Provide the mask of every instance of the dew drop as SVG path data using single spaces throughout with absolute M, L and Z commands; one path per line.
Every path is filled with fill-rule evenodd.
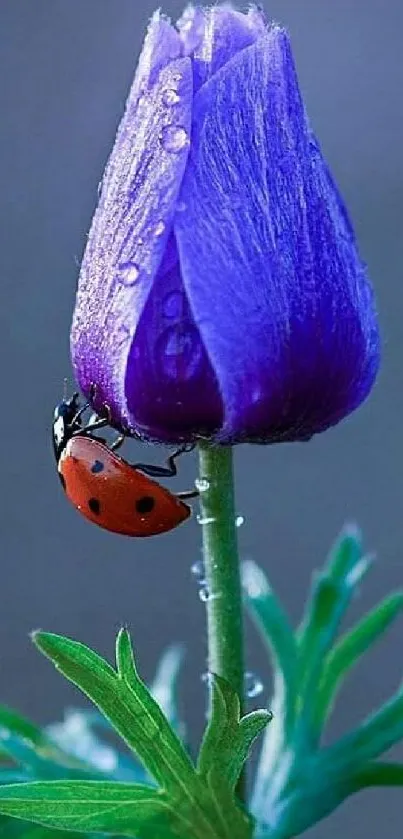
M 166 328 L 159 337 L 156 346 L 156 355 L 159 360 L 162 375 L 176 381 L 188 381 L 195 375 L 202 360 L 203 352 L 199 332 L 193 324 L 188 324 L 184 321 Z
M 169 153 L 179 153 L 189 144 L 189 135 L 183 127 L 175 125 L 168 125 L 163 129 L 161 138 L 164 149 Z
M 193 576 L 200 585 L 205 585 L 205 573 L 204 562 L 201 560 L 194 562 L 191 567 L 191 572 Z
M 199 590 L 199 599 L 204 603 L 210 600 L 211 596 L 210 592 L 206 583 L 205 583 L 203 584 L 202 584 Z
M 117 278 L 119 283 L 125 287 L 130 287 L 134 285 L 137 281 L 140 273 L 140 269 L 137 263 L 129 261 L 120 265 L 118 276 Z
M 178 201 L 176 206 L 176 210 L 178 213 L 182 213 L 186 211 L 187 207 L 187 205 L 185 201 Z
M 174 290 L 168 293 L 162 301 L 162 307 L 164 316 L 170 319 L 179 319 L 181 316 L 184 309 L 185 300 L 185 296 L 183 292 Z
M 167 106 L 172 106 L 180 102 L 180 97 L 176 90 L 171 88 L 165 90 L 162 97 L 163 103 Z
M 244 523 L 245 521 L 245 517 L 242 515 L 237 515 L 235 519 L 235 524 L 236 528 L 240 528 Z
M 154 235 L 155 237 L 159 237 L 163 235 L 165 231 L 166 227 L 164 222 L 161 219 L 156 225 L 154 229 Z
M 247 671 L 244 676 L 244 688 L 246 696 L 251 699 L 260 696 L 264 690 L 264 686 L 262 681 L 253 672 Z
M 202 514 L 197 514 L 196 519 L 199 524 L 202 525 L 210 524 L 215 522 L 216 520 L 214 516 L 206 516 Z
M 209 481 L 205 478 L 196 478 L 195 482 L 195 486 L 197 490 L 201 493 L 207 492 L 210 487 L 210 485 Z

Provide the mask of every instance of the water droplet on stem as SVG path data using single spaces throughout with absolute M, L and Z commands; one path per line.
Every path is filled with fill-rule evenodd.
M 215 522 L 216 520 L 214 516 L 206 516 L 202 514 L 197 514 L 196 518 L 197 522 L 201 525 L 205 525 L 210 524 Z
M 210 488 L 210 484 L 208 480 L 205 478 L 196 478 L 195 482 L 195 486 L 197 490 L 201 493 L 206 492 Z
M 199 590 L 199 599 L 204 603 L 205 603 L 210 600 L 211 596 L 211 595 L 206 582 L 204 582 L 201 586 Z
M 264 689 L 263 683 L 258 676 L 250 671 L 246 671 L 244 677 L 244 688 L 246 697 L 251 699 L 259 696 L 263 693 Z

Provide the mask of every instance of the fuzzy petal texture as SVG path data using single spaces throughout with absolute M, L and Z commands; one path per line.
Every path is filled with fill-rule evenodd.
M 120 426 L 134 426 L 127 410 L 125 388 L 127 362 L 136 329 L 166 247 L 189 151 L 192 101 L 192 69 L 190 59 L 177 57 L 183 49 L 178 33 L 159 17 L 153 19 L 140 64 L 104 177 L 99 204 L 94 217 L 81 269 L 71 335 L 72 359 L 81 389 L 88 395 L 91 383 L 95 382 L 98 388 L 95 410 L 105 402 L 110 405 L 115 423 Z
M 234 57 L 206 83 L 194 98 L 192 148 L 180 196 L 186 207 L 186 214 L 176 216 L 175 230 L 184 285 L 194 319 L 216 375 L 225 411 L 223 425 L 216 439 L 224 443 L 242 439 L 260 441 L 303 440 L 339 421 L 365 398 L 372 385 L 378 365 L 379 341 L 373 298 L 346 213 L 305 117 L 287 34 L 275 26 L 266 35 Z

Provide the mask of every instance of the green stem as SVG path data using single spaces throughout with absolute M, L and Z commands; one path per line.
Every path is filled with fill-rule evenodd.
M 242 600 L 235 517 L 232 447 L 214 447 L 201 444 L 199 448 L 201 489 L 200 495 L 201 511 L 200 521 L 203 533 L 204 568 L 208 595 L 206 601 L 208 636 L 208 665 L 209 671 L 216 673 L 227 680 L 238 694 L 242 708 L 244 688 L 243 636 L 242 615 Z

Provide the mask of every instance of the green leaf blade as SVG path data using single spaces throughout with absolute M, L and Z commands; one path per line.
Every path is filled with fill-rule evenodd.
M 369 612 L 349 631 L 345 634 L 331 651 L 325 661 L 322 679 L 320 684 L 316 703 L 315 722 L 320 732 L 333 707 L 339 688 L 349 672 L 355 665 L 363 654 L 383 635 L 403 610 L 403 593 L 397 592 L 388 596 Z
M 41 825 L 62 830 L 71 830 L 114 834 L 119 833 L 129 836 L 141 835 L 153 839 L 159 834 L 154 831 L 161 826 L 161 837 L 165 828 L 170 831 L 176 819 L 167 805 L 164 795 L 145 786 L 119 783 L 93 781 L 83 782 L 67 781 L 63 782 L 51 781 L 8 786 L 0 788 L 0 812 L 6 815 L 35 822 Z
M 210 674 L 211 707 L 209 722 L 201 746 L 198 759 L 197 768 L 200 775 L 206 778 L 212 777 L 212 770 L 216 779 L 220 777 L 230 791 L 233 792 L 239 779 L 243 767 L 254 741 L 265 728 L 272 718 L 271 713 L 263 709 L 252 712 L 240 719 L 240 707 L 239 698 L 228 682 L 215 674 Z
M 273 659 L 273 664 L 276 669 L 281 672 L 284 682 L 287 688 L 295 682 L 295 675 L 297 652 L 293 630 L 279 600 L 275 595 L 266 576 L 260 567 L 251 560 L 242 563 L 242 583 L 246 605 Z
M 330 771 L 339 774 L 344 771 L 348 776 L 354 768 L 359 769 L 366 763 L 375 759 L 403 739 L 403 693 L 400 691 L 377 711 L 370 715 L 355 729 L 343 737 L 333 745 L 323 749 L 322 754 L 323 763 L 327 765 Z
M 356 589 L 372 563 L 372 557 L 363 557 L 360 535 L 356 528 L 349 526 L 344 530 L 330 553 L 329 559 L 323 571 L 315 576 L 312 592 L 307 604 L 302 622 L 297 634 L 299 663 L 298 674 L 298 698 L 297 711 L 306 736 L 311 743 L 312 749 L 316 746 L 319 733 L 316 729 L 313 719 L 313 709 L 315 705 L 318 685 L 322 677 L 326 657 L 337 635 L 342 618 Z
M 186 791 L 186 780 L 194 776 L 194 767 L 180 740 L 174 733 L 155 700 L 137 674 L 132 657 L 130 638 L 124 629 L 117 638 L 117 657 L 119 674 L 97 654 L 78 642 L 48 633 L 36 633 L 35 642 L 39 649 L 53 661 L 57 668 L 93 701 L 128 745 L 139 757 L 146 768 L 161 786 L 167 789 Z

